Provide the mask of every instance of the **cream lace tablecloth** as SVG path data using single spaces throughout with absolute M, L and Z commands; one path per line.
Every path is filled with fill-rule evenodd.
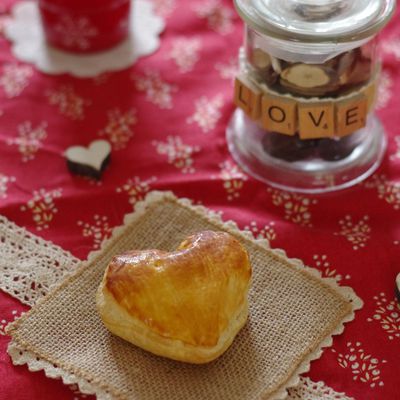
M 1 253 L 0 274 L 0 287 L 26 304 L 33 305 L 42 297 L 46 296 L 51 286 L 60 281 L 78 266 L 78 260 L 62 249 L 32 235 L 1 217 L 0 222 Z M 211 214 L 201 207 L 193 207 L 186 201 L 178 201 L 171 195 L 154 193 L 147 198 L 147 204 L 137 205 L 137 213 L 126 220 L 129 226 L 135 227 L 135 219 L 147 212 L 149 207 L 153 207 L 153 221 L 160 221 L 164 211 L 168 211 L 166 221 L 170 219 L 185 221 L 189 218 L 192 226 L 198 226 L 192 221 L 199 217 L 205 228 L 209 228 L 210 224 L 219 229 L 225 229 L 234 234 L 239 235 L 246 244 L 257 251 L 266 251 L 267 243 L 257 241 L 238 231 L 233 223 L 223 224 L 217 215 Z M 24 340 L 12 341 L 9 347 L 9 352 L 15 364 L 27 364 L 30 370 L 44 370 L 47 376 L 54 378 L 62 378 L 65 384 L 77 383 L 83 393 L 96 393 L 99 399 L 109 399 L 114 398 L 108 391 L 104 391 L 81 376 L 78 376 L 64 368 L 59 368 L 52 362 L 39 357 L 23 346 Z M 299 379 L 294 376 L 290 381 L 297 386 L 289 390 L 288 398 L 309 400 L 324 399 L 350 399 L 343 394 L 337 393 L 322 383 L 315 383 L 308 379 L 303 377 Z M 359 308 L 361 304 L 350 289 L 339 289 L 333 280 L 322 280 L 315 273 L 308 276 L 325 284 L 325 289 L 329 288 L 338 294 L 342 294 L 353 301 L 355 309 Z M 292 260 L 293 272 L 303 270 L 302 275 L 307 269 L 298 261 Z M 125 227 L 114 230 L 114 236 L 102 250 L 109 248 L 116 236 L 121 234 Z M 283 252 L 267 250 L 274 257 L 280 257 L 288 262 Z M 331 329 L 328 339 L 323 341 L 325 345 L 330 345 L 330 336 L 334 330 L 338 333 L 342 330 L 341 325 L 338 329 Z M 315 349 L 316 353 L 310 359 L 319 357 L 320 353 L 318 349 L 321 344 Z M 298 372 L 308 370 L 308 361 Z M 283 390 L 283 395 L 275 398 L 284 398 L 287 393 Z M 181 232 L 183 225 L 179 225 L 177 232 Z M 344 318 L 344 320 L 353 319 L 351 315 Z M 177 208 L 180 215 L 174 215 Z M 89 259 L 93 260 L 96 255 L 92 255 Z M 260 272 L 256 272 L 255 280 Z M 157 206 L 159 210 L 157 215 Z

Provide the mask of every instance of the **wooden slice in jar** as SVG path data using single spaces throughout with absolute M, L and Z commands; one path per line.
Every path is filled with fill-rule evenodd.
M 356 52 L 352 50 L 345 53 L 341 55 L 339 60 L 338 67 L 338 74 L 340 75 L 352 68 L 357 58 L 357 54 Z
M 265 52 L 265 51 L 259 48 L 255 48 L 252 52 L 250 58 L 250 62 L 255 69 L 256 79 L 266 84 L 270 87 L 274 85 L 278 81 L 279 77 L 279 73 L 280 67 L 279 60 Z
M 333 91 L 337 90 L 339 86 L 338 83 L 337 75 L 333 69 L 323 65 L 319 65 L 298 63 L 299 64 L 293 64 L 281 72 L 280 82 L 282 86 L 294 93 L 309 96 L 321 96 L 326 95 Z
M 271 58 L 268 53 L 264 52 L 263 50 L 259 48 L 255 48 L 252 52 L 251 58 L 251 62 L 254 67 L 260 69 L 266 69 L 270 67 L 272 62 Z

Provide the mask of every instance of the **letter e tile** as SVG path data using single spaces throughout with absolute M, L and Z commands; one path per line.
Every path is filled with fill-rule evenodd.
M 361 95 L 341 103 L 337 104 L 336 108 L 337 118 L 337 130 L 336 134 L 340 137 L 349 135 L 359 129 L 365 127 L 366 123 L 367 115 L 368 101 L 367 97 Z

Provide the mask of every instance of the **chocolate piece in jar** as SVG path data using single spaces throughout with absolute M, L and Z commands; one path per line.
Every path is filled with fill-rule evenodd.
M 287 161 L 292 162 L 303 160 L 314 156 L 316 149 L 320 140 L 319 139 L 305 140 L 301 140 L 298 135 L 290 136 L 274 132 L 268 132 L 263 136 L 262 143 L 263 148 L 266 153 L 273 157 Z
M 307 96 L 324 96 L 337 90 L 339 86 L 337 75 L 333 69 L 324 65 L 317 65 L 298 63 L 299 64 L 294 64 L 282 71 L 280 78 L 280 84 L 292 93 Z
M 318 147 L 318 153 L 321 159 L 328 161 L 338 161 L 344 159 L 350 155 L 353 151 L 356 146 L 353 139 L 351 135 L 346 137 L 340 138 L 334 138 L 332 139 L 328 138 L 320 140 Z

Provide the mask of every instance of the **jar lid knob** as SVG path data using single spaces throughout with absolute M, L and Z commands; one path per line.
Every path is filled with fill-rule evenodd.
M 345 10 L 350 7 L 351 3 L 349 0 L 295 0 L 288 2 L 291 8 L 292 7 L 294 12 L 297 16 L 305 21 L 324 21 L 329 20 L 333 17 L 340 14 Z
M 269 0 L 234 0 L 237 10 L 246 23 L 259 32 L 278 39 L 316 43 L 339 43 L 354 42 L 371 38 L 378 33 L 389 20 L 395 9 L 396 0 Z

